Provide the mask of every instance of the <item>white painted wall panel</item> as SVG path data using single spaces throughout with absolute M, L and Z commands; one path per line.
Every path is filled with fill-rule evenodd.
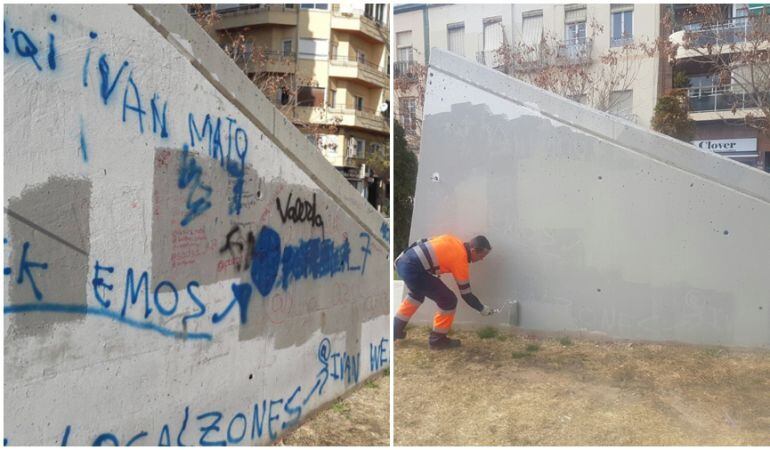
M 471 265 L 472 288 L 484 303 L 501 307 L 507 299 L 519 300 L 522 328 L 552 331 L 589 331 L 619 338 L 749 346 L 770 346 L 770 297 L 767 293 L 767 263 L 770 252 L 770 175 L 729 160 L 532 87 L 443 51 L 432 51 L 411 240 L 449 232 L 467 239 L 478 233 L 488 235 L 494 251 L 484 261 Z M 458 323 L 501 324 L 509 322 L 507 313 L 484 319 L 460 301 Z M 436 306 L 429 300 L 415 319 L 427 321 Z M 434 173 L 440 174 L 438 183 L 430 179 Z
M 172 444 L 199 445 L 210 443 L 252 445 L 269 443 L 317 408 L 388 366 L 388 254 L 380 236 L 371 236 L 363 198 L 342 205 L 334 199 L 350 197 L 318 183 L 338 176 L 330 165 L 307 171 L 288 155 L 286 147 L 308 146 L 281 116 L 279 124 L 254 122 L 250 117 L 275 117 L 271 104 L 253 88 L 232 91 L 235 99 L 257 101 L 260 111 L 245 110 L 222 94 L 229 86 L 217 74 L 220 67 L 194 67 L 185 55 L 130 6 L 116 5 L 5 5 L 5 158 L 4 437 L 10 445 Z M 180 7 L 168 29 L 198 29 Z M 168 32 L 185 52 L 193 52 L 192 37 Z M 205 43 L 208 52 L 219 52 L 214 42 Z

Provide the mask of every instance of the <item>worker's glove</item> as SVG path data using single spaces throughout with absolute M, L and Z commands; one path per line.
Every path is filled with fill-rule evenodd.
M 480 312 L 481 315 L 484 316 L 489 316 L 493 314 L 494 312 L 495 311 L 491 308 L 485 305 L 484 305 L 482 310 Z

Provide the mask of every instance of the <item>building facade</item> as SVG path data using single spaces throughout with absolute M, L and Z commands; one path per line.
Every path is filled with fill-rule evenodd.
M 755 36 L 751 27 L 757 24 L 756 15 L 766 13 L 766 6 L 761 4 L 725 4 L 719 6 L 719 11 L 705 11 L 692 4 L 667 5 L 673 20 L 673 28 L 669 40 L 680 45 L 676 53 L 672 76 L 665 79 L 664 90 L 686 89 L 690 117 L 695 123 L 695 138 L 693 144 L 705 151 L 711 151 L 760 169 L 770 173 L 770 139 L 757 129 L 746 125 L 745 118 L 749 114 L 762 116 L 762 112 L 751 100 L 751 90 L 767 92 L 770 87 L 770 82 L 762 79 L 754 85 L 738 72 L 749 69 L 741 62 L 747 60 L 736 54 L 755 50 L 747 40 L 770 38 L 770 32 L 760 30 Z M 677 71 L 680 78 L 675 84 L 673 73 Z M 740 60 L 741 63 L 733 63 L 731 59 Z
M 381 4 L 215 4 L 216 17 L 214 24 L 214 34 L 220 45 L 241 56 L 241 65 L 262 90 L 348 180 L 364 196 L 378 209 L 389 204 L 387 176 L 373 172 L 366 164 L 367 157 L 379 152 L 386 159 L 388 154 L 390 101 L 389 5 Z
M 601 57 L 610 51 L 634 42 L 654 42 L 659 35 L 660 6 L 650 4 L 550 4 L 494 4 L 418 5 L 398 5 L 394 9 L 394 25 L 396 48 L 394 76 L 398 79 L 401 73 L 410 74 L 406 68 L 414 64 L 423 64 L 429 60 L 429 49 L 433 47 L 445 49 L 485 65 L 503 70 L 499 49 L 505 45 L 512 47 L 519 42 L 537 49 L 547 41 L 556 55 L 568 63 L 575 63 L 578 57 L 590 72 L 601 70 Z M 660 74 L 660 61 L 655 57 L 641 55 L 635 57 L 627 76 L 633 78 L 621 89 L 607 93 L 608 100 L 602 109 L 644 126 L 649 126 L 657 99 Z M 396 117 L 408 125 L 422 114 L 412 94 L 397 91 L 398 98 L 394 100 Z M 576 95 L 574 100 L 586 102 L 586 98 Z

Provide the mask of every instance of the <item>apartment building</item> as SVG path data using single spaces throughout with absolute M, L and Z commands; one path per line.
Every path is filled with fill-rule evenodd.
M 389 204 L 386 181 L 365 166 L 366 156 L 376 152 L 386 154 L 389 144 L 390 85 L 389 26 L 389 7 L 385 4 L 214 4 L 217 17 L 214 23 L 215 35 L 221 45 L 233 47 L 242 42 L 242 64 L 245 70 L 282 111 L 319 149 L 330 162 L 376 207 Z
M 763 115 L 750 96 L 751 90 L 765 92 L 770 89 L 770 82 L 764 79 L 750 88 L 738 72 L 749 69 L 742 63 L 733 63 L 730 59 L 741 60 L 736 55 L 741 52 L 746 40 L 770 36 L 770 30 L 759 31 L 759 35 L 752 36 L 752 28 L 759 25 L 756 16 L 766 12 L 767 5 L 757 4 L 719 4 L 720 11 L 707 14 L 693 4 L 667 5 L 674 20 L 670 42 L 683 44 L 687 32 L 688 49 L 680 47 L 675 56 L 675 67 L 671 76 L 664 80 L 664 90 L 681 88 L 686 90 L 689 107 L 689 115 L 696 125 L 694 144 L 705 151 L 712 151 L 766 171 L 770 173 L 770 139 L 756 129 L 745 125 L 746 114 Z M 673 72 L 679 72 L 678 86 L 674 84 Z M 706 48 L 711 48 L 712 56 L 703 57 Z
M 660 6 L 651 4 L 458 4 L 454 5 L 403 5 L 394 7 L 396 48 L 394 76 L 398 78 L 410 65 L 428 60 L 430 47 L 446 49 L 490 67 L 502 69 L 498 49 L 505 44 L 512 46 L 519 42 L 537 49 L 546 43 L 555 47 L 556 63 L 585 64 L 588 70 L 600 70 L 600 58 L 612 49 L 617 49 L 634 42 L 653 42 L 659 36 Z M 620 90 L 609 92 L 603 109 L 644 126 L 649 126 L 659 92 L 660 61 L 654 57 L 639 55 L 634 58 L 628 75 L 631 80 Z M 413 110 L 418 118 L 421 114 L 411 96 L 399 93 L 395 103 L 396 117 L 408 125 L 413 119 Z M 587 102 L 586 98 L 576 95 L 574 100 Z M 538 70 L 534 64 L 531 70 Z

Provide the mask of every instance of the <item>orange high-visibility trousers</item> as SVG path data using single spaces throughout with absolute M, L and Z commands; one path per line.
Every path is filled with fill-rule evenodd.
M 416 312 L 423 303 L 415 299 L 408 293 L 400 305 L 395 315 L 396 318 L 401 320 L 407 323 L 410 319 Z
M 448 310 L 444 310 L 439 308 L 439 309 L 434 316 L 433 328 L 434 333 L 447 334 L 451 328 L 455 315 L 457 309 Z

